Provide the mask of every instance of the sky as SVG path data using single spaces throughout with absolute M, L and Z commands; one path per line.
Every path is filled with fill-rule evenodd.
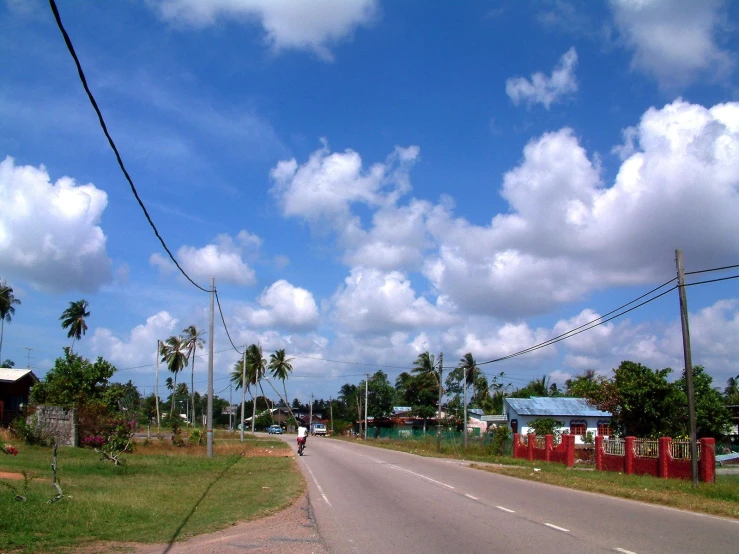
M 719 388 L 739 373 L 739 279 L 739 268 L 705 271 L 739 264 L 739 3 L 717 0 L 388 1 L 374 0 L 134 0 L 107 2 L 58 0 L 58 8 L 106 124 L 139 195 L 162 238 L 188 277 L 207 291 L 214 278 L 225 327 L 217 310 L 213 343 L 214 391 L 228 399 L 228 375 L 245 344 L 260 343 L 266 356 L 283 347 L 295 368 L 286 385 L 290 398 L 335 398 L 340 388 L 382 368 L 393 382 L 424 351 L 441 354 L 447 372 L 469 351 L 479 363 L 509 356 L 591 322 L 667 283 L 663 296 L 561 342 L 480 367 L 516 389 L 543 375 L 558 385 L 590 368 L 606 376 L 625 359 L 682 373 L 684 358 L 675 262 L 676 248 L 683 251 L 687 287 L 693 364 L 704 366 Z M 102 131 L 46 0 L 0 0 L 0 273 L 22 303 L 4 329 L 2 357 L 43 377 L 70 341 L 58 318 L 73 300 L 89 301 L 88 332 L 73 348 L 88 358 L 104 357 L 118 368 L 114 381 L 133 381 L 145 395 L 155 389 L 156 343 L 192 325 L 208 333 L 210 296 L 190 283 L 174 265 L 146 219 Z M 195 389 L 207 391 L 208 348 L 195 357 Z M 190 366 L 179 379 L 190 382 Z

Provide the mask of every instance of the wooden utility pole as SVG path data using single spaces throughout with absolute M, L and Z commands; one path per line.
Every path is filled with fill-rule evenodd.
M 467 367 L 465 363 L 464 370 L 463 384 L 464 392 L 464 408 L 463 437 L 463 445 L 466 450 L 468 445 L 467 428 Z
M 241 388 L 242 392 L 241 405 L 241 411 L 240 438 L 241 442 L 244 442 L 245 413 L 245 369 L 246 355 L 247 345 L 244 346 L 244 351 L 242 355 L 242 371 Z
M 213 458 L 213 390 L 214 350 L 214 307 L 215 285 L 215 279 L 211 277 L 210 304 L 209 337 L 209 359 L 208 376 L 207 409 L 207 422 L 206 426 L 207 434 L 207 457 Z
M 689 425 L 691 460 L 692 487 L 697 489 L 698 483 L 698 470 L 697 437 L 695 407 L 692 360 L 689 329 L 687 301 L 684 280 L 684 269 L 682 251 L 679 249 L 676 250 L 676 259 L 678 286 L 680 306 L 682 330 L 684 355 L 685 373 L 688 401 Z
M 311 396 L 309 410 L 309 421 L 308 428 L 309 432 L 311 431 L 312 427 L 312 417 L 313 399 L 313 395 L 311 392 Z
M 333 416 L 332 403 L 332 399 L 330 396 L 330 404 L 329 402 L 330 410 L 330 417 L 331 433 L 333 436 L 334 431 L 333 422 Z

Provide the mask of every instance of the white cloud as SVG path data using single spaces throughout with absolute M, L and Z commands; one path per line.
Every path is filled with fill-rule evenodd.
M 278 280 L 262 292 L 257 301 L 262 309 L 247 308 L 242 312 L 249 325 L 257 327 L 284 327 L 289 329 L 302 330 L 315 328 L 319 321 L 319 310 L 311 293 L 305 289 L 293 285 L 284 280 Z
M 447 296 L 464 310 L 512 317 L 545 312 L 558 304 L 580 298 L 587 292 L 612 286 L 660 282 L 674 275 L 674 249 L 680 247 L 684 250 L 686 262 L 692 269 L 720 265 L 739 257 L 739 244 L 726 238 L 739 234 L 739 135 L 739 103 L 727 103 L 708 109 L 679 100 L 660 109 L 648 109 L 634 132 L 632 153 L 624 161 L 614 182 L 607 188 L 601 180 L 598 164 L 590 160 L 572 131 L 565 129 L 536 138 L 525 148 L 523 162 L 504 176 L 501 194 L 510 204 L 509 213 L 496 215 L 488 227 L 472 225 L 464 219 L 454 219 L 447 209 L 436 208 L 428 219 L 428 228 L 439 246 L 437 254 L 428 258 L 423 271 L 439 292 Z
M 183 246 L 178 249 L 175 257 L 186 273 L 195 281 L 201 284 L 208 283 L 211 277 L 215 277 L 216 283 L 223 282 L 246 286 L 254 284 L 256 280 L 254 270 L 243 260 L 243 256 L 252 254 L 258 250 L 262 239 L 243 230 L 234 239 L 229 235 L 223 234 L 216 237 L 213 243 L 200 248 L 189 246 Z M 156 252 L 150 256 L 150 264 L 159 268 L 162 273 L 168 273 L 176 270 L 174 265 L 168 258 Z
M 397 147 L 384 163 L 375 163 L 365 171 L 360 155 L 355 151 L 348 149 L 342 153 L 331 153 L 325 141 L 323 148 L 313 152 L 306 163 L 299 166 L 295 159 L 281 161 L 269 173 L 274 183 L 272 190 L 282 207 L 284 216 L 300 216 L 314 223 L 326 221 L 334 228 L 347 232 L 355 231 L 358 224 L 355 217 L 350 214 L 351 204 L 359 203 L 374 207 L 392 205 L 399 197 L 410 189 L 408 172 L 419 156 L 419 149 L 415 146 L 405 148 Z
M 135 326 L 128 336 L 122 339 L 114 335 L 113 331 L 102 327 L 96 328 L 87 349 L 108 360 L 119 368 L 129 368 L 156 362 L 156 346 L 157 340 L 179 332 L 178 323 L 180 322 L 166 311 L 162 311 L 146 319 L 146 324 Z M 142 371 L 150 372 L 151 368 L 142 368 Z M 159 384 L 163 384 L 163 378 Z
M 13 158 L 7 157 L 0 164 L 0 258 L 4 270 L 7 274 L 25 279 L 42 289 L 57 292 L 76 290 L 91 292 L 112 281 L 111 261 L 106 254 L 106 237 L 99 225 L 102 214 L 107 205 L 107 194 L 92 184 L 79 185 L 71 177 L 63 177 L 52 183 L 46 168 L 15 165 Z
M 395 271 L 385 273 L 371 268 L 354 267 L 342 286 L 333 297 L 334 310 L 333 315 L 339 329 L 348 329 L 360 333 L 383 333 L 398 330 L 447 325 L 454 321 L 455 317 L 439 306 L 431 303 L 422 296 L 417 296 L 405 274 Z
M 574 93 L 579 89 L 574 72 L 578 59 L 576 51 L 573 46 L 562 56 L 549 77 L 540 72 L 534 73 L 529 81 L 523 77 L 508 78 L 506 82 L 506 93 L 517 107 L 522 101 L 530 105 L 540 103 L 548 110 L 553 103 L 560 101 L 564 97 Z
M 351 37 L 357 27 L 370 25 L 378 16 L 379 8 L 377 0 L 314 0 L 307 2 L 288 0 L 162 0 L 155 4 L 161 16 L 168 21 L 199 27 L 214 25 L 217 21 L 232 19 L 259 23 L 265 31 L 267 44 L 276 52 L 286 49 L 311 50 L 324 60 L 333 60 L 333 55 L 327 46 Z
M 610 0 L 616 24 L 627 45 L 634 50 L 632 66 L 656 77 L 663 86 L 676 86 L 688 83 L 702 73 L 717 75 L 728 69 L 732 64 L 731 55 L 717 45 L 718 34 L 729 31 L 723 13 L 725 2 L 720 0 Z

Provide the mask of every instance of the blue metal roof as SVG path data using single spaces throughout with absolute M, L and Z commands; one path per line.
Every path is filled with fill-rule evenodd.
M 552 397 L 512 398 L 507 397 L 503 400 L 510 408 L 520 415 L 543 416 L 578 416 L 601 417 L 612 417 L 612 413 L 599 410 L 589 405 L 584 398 Z

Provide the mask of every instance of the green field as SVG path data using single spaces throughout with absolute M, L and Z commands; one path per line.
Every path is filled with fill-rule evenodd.
M 31 552 L 57 551 L 99 541 L 152 542 L 168 543 L 276 512 L 290 505 L 306 487 L 288 446 L 281 441 L 251 439 L 242 444 L 238 440 L 216 441 L 213 459 L 205 456 L 205 447 L 175 448 L 163 441 L 153 441 L 150 446 L 138 446 L 135 453 L 126 457 L 125 467 L 115 467 L 109 462 L 102 462 L 94 451 L 78 448 L 58 448 L 58 476 L 65 498 L 53 504 L 47 503 L 56 493 L 51 484 L 51 448 L 17 445 L 20 452 L 17 456 L 0 455 L 0 472 L 25 473 L 31 478 L 26 490 L 24 480 L 0 479 L 0 552 L 18 551 Z M 14 500 L 16 492 L 26 497 L 25 503 Z

